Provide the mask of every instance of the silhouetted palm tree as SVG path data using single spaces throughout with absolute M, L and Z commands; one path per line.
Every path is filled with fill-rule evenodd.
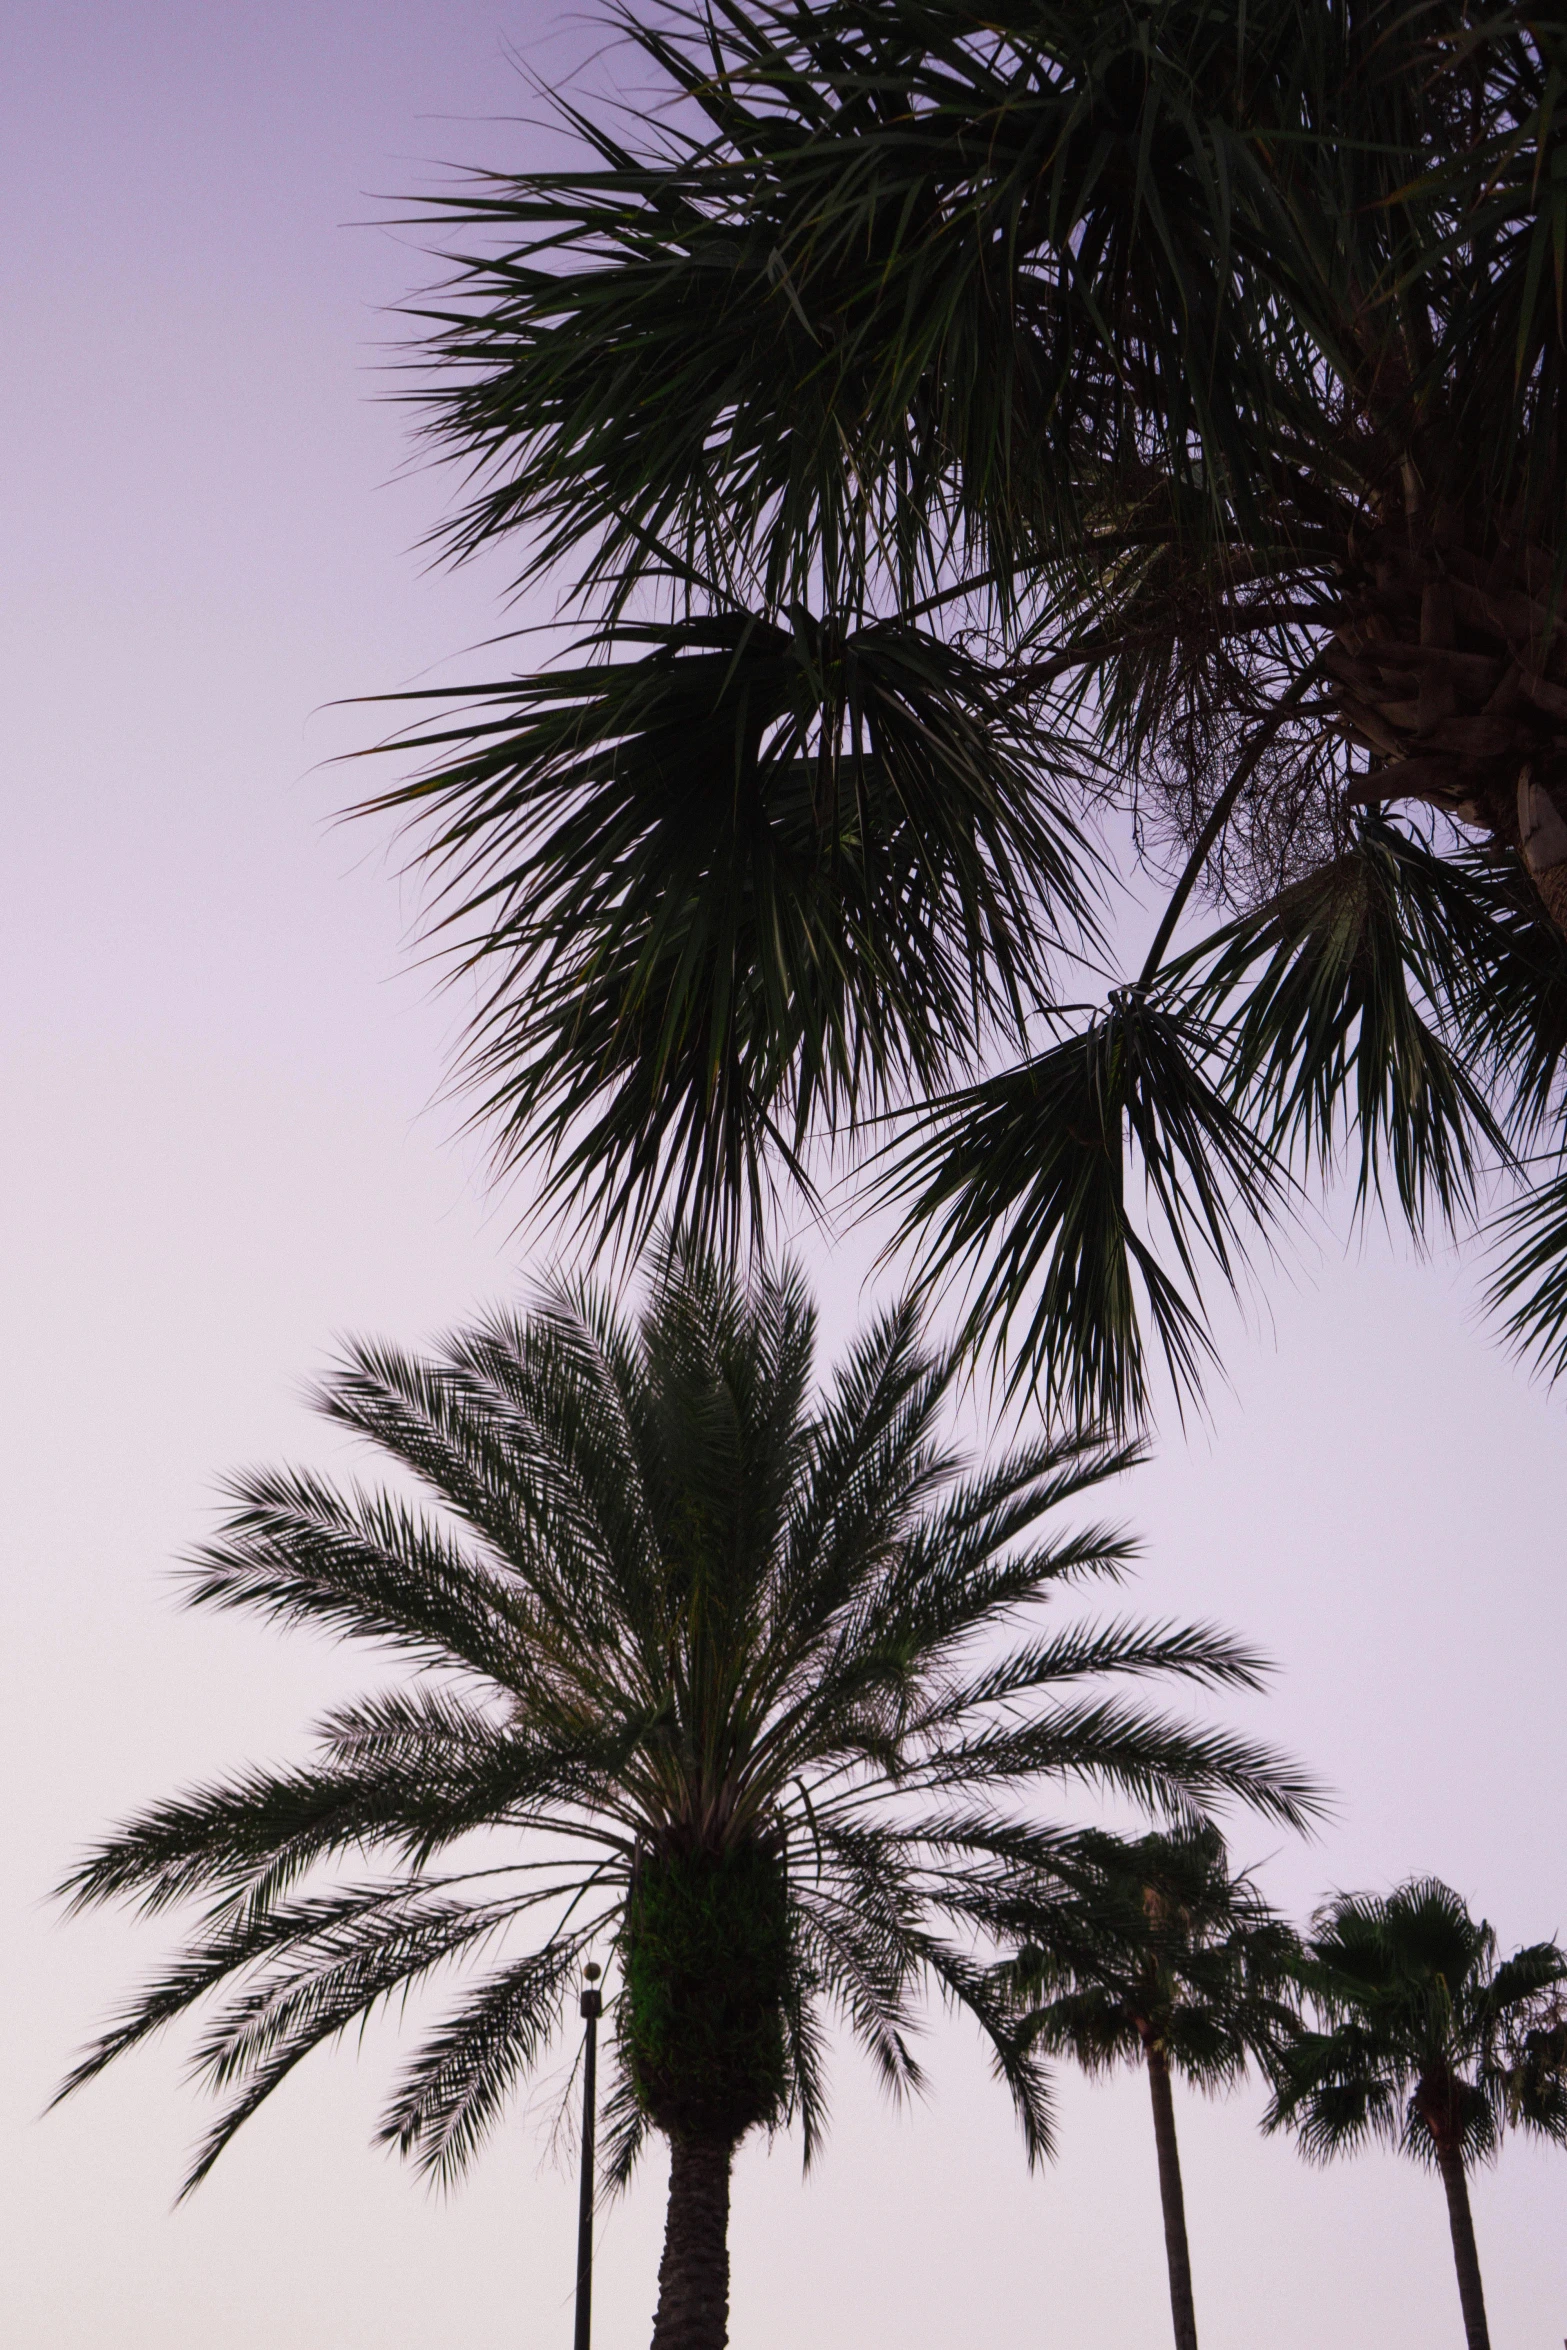
M 1145 2065 L 1151 2095 L 1176 2350 L 1196 2350 L 1197 2333 L 1172 2087 L 1176 2074 L 1208 2092 L 1233 2085 L 1254 2056 L 1268 2057 L 1294 2024 L 1293 1971 L 1299 1947 L 1292 1929 L 1271 1911 L 1246 1874 L 1232 1876 L 1222 1836 L 1213 1824 L 1206 1823 L 1131 1841 L 1091 1831 L 1057 1865 L 1055 1886 L 1035 1905 L 1025 1897 L 997 1909 L 998 1928 L 1032 1936 L 1000 1976 L 1022 2008 L 1021 2045 L 1071 2057 L 1092 2075 L 1126 2063 Z
M 1303 1978 L 1322 2014 L 1323 2029 L 1302 2034 L 1284 2052 L 1267 2127 L 1294 2129 L 1307 2156 L 1320 2160 L 1360 2148 L 1372 2136 L 1437 2169 L 1444 2184 L 1468 2350 L 1490 2350 L 1482 2286 L 1466 2177 L 1475 2162 L 1493 2159 L 1509 2124 L 1567 2143 L 1567 2051 L 1561 2026 L 1567 1955 L 1552 1941 L 1525 1947 L 1499 1963 L 1495 1935 L 1444 1883 L 1411 1880 L 1387 1896 L 1341 1895 L 1318 1914 Z
M 1035 2156 L 1048 2144 L 1046 2087 L 966 1944 L 988 1872 L 1043 1864 L 1062 1838 L 1032 1822 L 1040 1781 L 1077 1776 L 1156 1801 L 1229 1793 L 1293 1820 L 1311 1800 L 1299 1778 L 1244 1742 L 1154 1715 L 1097 1686 L 1107 1674 L 1250 1684 L 1255 1662 L 1213 1630 L 1040 1624 L 1037 1603 L 1077 1578 L 1116 1571 L 1128 1546 L 1102 1528 L 1045 1541 L 1041 1521 L 1131 1459 L 1093 1444 L 1037 1445 L 971 1475 L 940 1428 L 954 1358 L 926 1348 L 907 1305 L 874 1324 L 822 1398 L 812 1394 L 814 1314 L 797 1271 L 757 1269 L 749 1282 L 692 1246 L 661 1246 L 639 1323 L 591 1288 L 558 1288 L 528 1317 L 491 1316 L 426 1360 L 359 1343 L 321 1389 L 321 1407 L 429 1496 L 345 1489 L 314 1473 L 252 1473 L 235 1482 L 233 1515 L 195 1563 L 194 1600 L 371 1641 L 409 1662 L 415 1677 L 328 1715 L 314 1756 L 294 1769 L 255 1769 L 146 1811 L 85 1860 L 70 1881 L 77 1902 L 203 1903 L 193 1937 L 78 2066 L 68 2088 L 210 1997 L 196 2070 L 230 2100 L 195 2162 L 190 2185 L 306 2054 L 451 1962 L 486 1963 L 461 2001 L 426 2037 L 391 2099 L 381 2134 L 443 2176 L 460 2170 L 559 2028 L 570 1987 L 590 1950 L 617 1958 L 606 2175 L 624 2180 L 649 2127 L 668 2139 L 672 2169 L 655 2341 L 659 2350 L 714 2350 L 726 2339 L 730 2162 L 748 2131 L 798 2118 L 809 2157 L 822 2123 L 823 2018 L 842 2016 L 895 2094 L 918 2081 L 905 2027 L 919 1983 L 936 1982 L 986 2030 Z
M 424 814 L 441 915 L 480 980 L 471 1066 L 506 1153 L 547 1158 L 559 1197 L 635 1227 L 670 1200 L 737 1213 L 810 1138 L 894 1109 L 913 1119 L 883 1171 L 934 1271 L 973 1272 L 970 1329 L 1082 1426 L 1143 1409 L 1150 1350 L 1192 1383 L 1209 1349 L 1203 1304 L 1306 1175 L 1348 1149 L 1362 1204 L 1385 1191 L 1408 1222 L 1472 1219 L 1483 1161 L 1517 1150 L 1523 1205 L 1497 1289 L 1517 1337 L 1567 1361 L 1567 1177 L 1559 1080 L 1567 1011 L 1567 610 L 1561 599 L 1567 476 L 1559 260 L 1567 230 L 1567 49 L 1550 14 L 1406 0 L 695 0 L 613 19 L 632 48 L 635 112 L 562 107 L 580 167 L 486 175 L 434 206 L 449 278 L 419 309 L 428 444 L 462 472 L 451 550 L 490 549 L 584 616 L 576 655 L 536 675 L 490 675 L 419 734 L 430 767 L 389 801 Z M 1083 827 L 1105 805 L 1160 907 L 1145 959 L 1069 958 L 1104 875 Z M 1184 955 L 1171 940 L 1197 889 L 1233 914 Z

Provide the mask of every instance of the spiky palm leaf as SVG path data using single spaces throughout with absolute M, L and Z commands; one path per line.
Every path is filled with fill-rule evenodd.
M 424 1504 L 296 1472 L 254 1472 L 236 1482 L 228 1521 L 191 1567 L 194 1601 L 362 1639 L 407 1659 L 420 1677 L 329 1713 L 306 1763 L 242 1774 L 148 1809 L 91 1854 L 69 1880 L 75 1903 L 204 1904 L 197 1931 L 77 2065 L 73 2089 L 168 2022 L 201 2009 L 196 2072 L 228 2100 L 191 2173 L 198 2180 L 248 2115 L 320 2044 L 455 1965 L 472 1980 L 412 2059 L 387 2109 L 382 2134 L 443 2178 L 463 2168 L 558 2029 L 578 1962 L 593 1950 L 619 1959 L 609 2173 L 622 2178 L 649 2123 L 685 2141 L 693 2095 L 741 2097 L 708 2134 L 798 2117 L 809 2156 L 821 2128 L 824 2023 L 839 2015 L 894 2091 L 920 2079 L 909 2038 L 917 1986 L 928 1981 L 979 2020 L 1037 2156 L 1050 2141 L 1046 2085 L 984 1970 L 962 1953 L 985 1875 L 1045 1867 L 1063 1837 L 1031 1823 L 1040 1784 L 1074 1779 L 1168 1809 L 1233 1797 L 1298 1822 L 1314 1801 L 1300 1776 L 1242 1739 L 1174 1720 L 1116 1690 L 1137 1677 L 1251 1687 L 1257 1660 L 1211 1627 L 1040 1624 L 1039 1603 L 1079 1580 L 1120 1573 L 1130 1546 L 1103 1526 L 1050 1537 L 1045 1519 L 1132 1463 L 1129 1450 L 1043 1442 L 971 1471 L 941 1431 L 957 1358 L 926 1346 L 909 1305 L 874 1324 L 820 1396 L 813 1387 L 814 1314 L 797 1271 L 757 1269 L 748 1283 L 688 1241 L 657 1253 L 646 1311 L 633 1323 L 593 1287 L 558 1286 L 527 1316 L 492 1315 L 426 1358 L 356 1344 L 320 1391 L 321 1407 L 424 1489 Z M 681 2057 L 680 1986 L 697 1967 L 709 2031 L 719 1992 L 740 1997 L 747 1948 L 763 1976 L 738 2039 L 778 2053 L 773 2074 L 694 2088 L 682 2065 L 724 2066 L 723 2051 Z
M 920 1117 L 915 1140 L 895 1150 L 883 1195 L 906 1205 L 904 1235 L 924 1240 L 928 1281 L 962 1268 L 971 1274 L 964 1342 L 998 1339 L 1013 1355 L 1012 1387 L 1031 1387 L 1051 1415 L 1124 1424 L 1145 1411 L 1149 1392 L 1137 1285 L 1177 1392 L 1196 1390 L 1209 1342 L 1198 1289 L 1199 1253 L 1233 1285 L 1245 1261 L 1246 1228 L 1263 1226 L 1285 1182 L 1285 1170 L 1221 1090 L 1223 1035 L 1200 1017 L 1131 989 L 1120 992 L 1105 1014 L 1021 1065 L 932 1104 Z M 1139 1232 L 1127 1178 L 1140 1170 L 1155 1220 Z M 1172 1248 L 1184 1286 L 1160 1262 L 1160 1241 Z
M 674 625 L 621 623 L 597 632 L 586 664 L 473 689 L 479 715 L 405 739 L 433 762 L 410 796 L 427 815 L 450 928 L 481 992 L 470 1066 L 508 1156 L 545 1159 L 551 1193 L 573 1200 L 601 1233 L 638 1228 L 671 1197 L 688 1221 L 760 1206 L 768 1157 L 778 1153 L 797 1176 L 803 1137 L 928 1087 L 997 1029 L 1019 1031 L 1051 943 L 1090 925 L 1091 858 L 1036 734 L 1021 737 L 1006 700 L 974 657 L 912 625 L 831 626 L 796 608 L 787 627 L 737 612 Z

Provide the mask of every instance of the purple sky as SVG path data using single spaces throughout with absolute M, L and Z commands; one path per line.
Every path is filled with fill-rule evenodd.
M 496 628 L 495 577 L 429 575 L 413 550 L 446 492 L 405 465 L 404 419 L 374 398 L 378 311 L 428 274 L 411 239 L 362 229 L 374 193 L 433 188 L 440 159 L 518 162 L 541 153 L 511 51 L 556 72 L 591 42 L 582 22 L 491 0 L 54 5 L 16 13 L 4 49 L 4 571 L 3 1270 L 7 1863 L 3 2083 L 8 2341 L 29 2350 L 397 2350 L 457 2338 L 472 2350 L 567 2343 L 574 2198 L 533 2115 L 519 2114 L 460 2195 L 441 2203 L 367 2141 L 393 2038 L 312 2061 L 180 2213 L 169 2206 L 201 2114 L 173 2043 L 149 2052 L 58 2116 L 35 2118 L 74 2046 L 162 1945 L 156 1929 L 60 1924 L 43 1896 L 78 1845 L 131 1805 L 248 1758 L 288 1756 L 314 1707 L 365 1676 L 326 1647 L 173 1612 L 167 1569 L 209 1522 L 215 1476 L 239 1461 L 340 1457 L 300 1405 L 301 1385 L 345 1327 L 417 1338 L 519 1283 L 527 1252 L 436 1094 L 449 1017 L 405 955 L 409 912 L 384 840 L 328 825 L 356 781 L 321 764 L 368 734 L 333 698 L 405 684 Z M 1471 1280 L 1444 1258 L 1420 1267 L 1376 1239 L 1277 1279 L 1256 1330 L 1236 1330 L 1211 1429 L 1167 1445 L 1122 1497 L 1149 1550 L 1134 1602 L 1152 1614 L 1214 1615 L 1267 1646 L 1283 1667 L 1273 1698 L 1228 1711 L 1304 1755 L 1339 1792 L 1340 1816 L 1312 1849 L 1236 1830 L 1284 1902 L 1426 1869 L 1448 1876 L 1512 1943 L 1567 1928 L 1558 1818 L 1564 1771 L 1561 1414 L 1477 1330 Z M 1032 2182 L 971 2036 L 935 2022 L 929 2108 L 891 2116 L 852 2056 L 837 2070 L 835 2135 L 809 2186 L 790 2142 L 743 2152 L 735 2195 L 734 2341 L 745 2350 L 880 2343 L 930 2350 L 997 2336 L 1054 2350 L 1144 2350 L 1168 2329 L 1152 2148 L 1141 2081 L 1061 2086 L 1061 2160 Z M 1317 2350 L 1325 2340 L 1424 2350 L 1461 2334 L 1436 2185 L 1381 2154 L 1321 2175 L 1255 2134 L 1256 2093 L 1211 2108 L 1180 2102 L 1204 2350 Z M 1567 2332 L 1567 2160 L 1514 2146 L 1475 2192 L 1496 2341 L 1554 2346 Z M 657 2160 L 601 2232 L 598 2334 L 608 2346 L 647 2338 L 662 2209 Z M 834 1267 L 830 1327 L 840 1337 L 868 1296 L 861 1244 Z

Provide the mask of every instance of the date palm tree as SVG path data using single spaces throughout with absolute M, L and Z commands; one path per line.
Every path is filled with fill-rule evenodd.
M 1075 1425 L 1136 1418 L 1157 1358 L 1189 1389 L 1210 1355 L 1204 1291 L 1234 1280 L 1305 1181 L 1348 1161 L 1359 1203 L 1470 1229 L 1494 1169 L 1517 1186 L 1492 1290 L 1515 1340 L 1567 1363 L 1567 1181 L 1560 1077 L 1567 1032 L 1567 460 L 1560 254 L 1567 231 L 1567 33 L 1553 14 L 1404 0 L 681 0 L 615 16 L 635 107 L 565 106 L 581 168 L 485 175 L 429 208 L 450 267 L 420 304 L 415 402 L 467 487 L 443 543 L 456 557 L 498 547 L 582 620 L 577 653 L 531 674 L 491 676 L 406 734 L 423 767 L 371 804 L 415 813 L 444 937 L 479 983 L 467 1068 L 506 1157 L 546 1161 L 557 1202 L 633 1234 L 670 1203 L 716 1217 L 754 1212 L 774 1180 L 810 1180 L 813 1141 L 868 1137 L 929 1278 L 967 1278 L 968 1332 Z M 1122 875 L 1159 892 L 1150 952 L 1119 970 L 1099 931 L 1113 863 L 1092 833 L 1106 811 Z M 1219 914 L 1180 946 L 1181 919 L 1204 902 Z
M 357 1343 L 319 1394 L 327 1418 L 370 1442 L 399 1482 L 369 1493 L 306 1472 L 257 1472 L 235 1482 L 231 1515 L 194 1562 L 193 1600 L 368 1641 L 415 1667 L 414 1677 L 330 1712 L 302 1764 L 243 1772 L 144 1811 L 83 1860 L 68 1888 L 76 1903 L 202 1904 L 190 1938 L 75 2068 L 74 2089 L 165 2024 L 201 2009 L 196 2071 L 228 2100 L 193 2164 L 189 2187 L 309 2052 L 456 1965 L 473 1979 L 425 2036 L 390 2098 L 381 2135 L 441 2178 L 458 2174 L 552 2039 L 588 1954 L 615 1961 L 605 2177 L 623 2183 L 650 2129 L 670 2147 L 669 2202 L 654 2340 L 658 2350 L 717 2350 L 727 2337 L 729 2180 L 734 2149 L 752 2130 L 799 2121 L 808 2159 L 823 2127 L 824 2024 L 841 2018 L 896 2095 L 919 2081 L 907 2029 L 919 1985 L 931 1984 L 978 2020 L 1037 2158 L 1050 2143 L 1047 2086 L 972 1950 L 975 1905 L 998 1870 L 1043 1866 L 1063 1838 L 1034 1817 L 1041 1783 L 1076 1778 L 1165 1804 L 1229 1794 L 1293 1821 L 1313 1800 L 1298 1775 L 1243 1741 L 1135 1705 L 1114 1685 L 1137 1675 L 1248 1685 L 1256 1660 L 1212 1628 L 1040 1622 L 1040 1603 L 1079 1580 L 1119 1572 L 1129 1545 L 1100 1526 L 1046 1539 L 1043 1521 L 1129 1464 L 1126 1449 L 1042 1442 L 970 1472 L 941 1427 L 955 1359 L 926 1345 L 906 1304 L 870 1327 L 823 1394 L 813 1390 L 814 1314 L 797 1270 L 754 1266 L 748 1279 L 691 1242 L 664 1241 L 653 1257 L 646 1308 L 635 1322 L 593 1287 L 556 1287 L 526 1316 L 492 1315 L 426 1358 Z
M 1093 2076 L 1127 2063 L 1145 2067 L 1150 2089 L 1176 2350 L 1197 2350 L 1197 2331 L 1172 2085 L 1176 2075 L 1209 2093 L 1234 2085 L 1254 2057 L 1268 2060 L 1294 2027 L 1293 1972 L 1299 1949 L 1293 1930 L 1272 1912 L 1246 1874 L 1232 1875 L 1221 1833 L 1210 1821 L 1128 1840 L 1093 1831 L 1080 1836 L 1043 1900 L 1023 1896 L 997 1906 L 997 1928 L 1030 1936 L 998 1975 L 1021 2010 L 1020 2045 L 1072 2059 Z
M 1376 2139 L 1437 2170 L 1444 2186 L 1468 2350 L 1489 2350 L 1489 2335 L 1467 2181 L 1474 2164 L 1494 2159 L 1507 2126 L 1518 2126 L 1567 2144 L 1567 2046 L 1561 2029 L 1567 1954 L 1552 1941 L 1531 1945 L 1500 1961 L 1495 1934 L 1446 1885 L 1430 1880 L 1411 1880 L 1385 1897 L 1341 1894 L 1318 1915 L 1303 1979 L 1320 2011 L 1321 2029 L 1300 2034 L 1283 2052 L 1267 2128 L 1292 2128 L 1309 2158 L 1326 2160 Z

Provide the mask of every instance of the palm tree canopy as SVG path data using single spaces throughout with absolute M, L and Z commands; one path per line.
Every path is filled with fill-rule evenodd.
M 309 1472 L 256 1472 L 235 1482 L 230 1517 L 193 1563 L 192 1599 L 370 1641 L 416 1667 L 414 1679 L 333 1710 L 300 1766 L 247 1772 L 145 1811 L 82 1861 L 68 1887 L 77 1902 L 203 1903 L 196 1932 L 76 2068 L 73 2088 L 167 2022 L 203 2006 L 197 2072 L 229 2097 L 190 2183 L 309 2051 L 453 1965 L 473 1979 L 408 2064 L 382 2133 L 440 2175 L 459 2171 L 555 2033 L 580 1964 L 592 1951 L 618 1959 L 609 2175 L 625 2177 L 647 2125 L 728 2145 L 754 2125 L 800 2119 L 808 2156 L 821 2127 L 823 2022 L 844 2018 L 895 2093 L 916 2085 L 911 1999 L 932 1981 L 986 2030 L 1035 2155 L 1048 2144 L 1046 2082 L 970 1950 L 987 1879 L 1047 1862 L 1064 1837 L 1034 1817 L 1040 1783 L 1072 1777 L 1159 1806 L 1235 1797 L 1294 1822 L 1314 1801 L 1299 1775 L 1242 1739 L 1180 1722 L 1106 1686 L 1138 1676 L 1251 1686 L 1257 1660 L 1211 1627 L 1039 1621 L 1051 1594 L 1125 1568 L 1129 1543 L 1100 1525 L 1049 1538 L 1044 1521 L 1136 1457 L 1103 1444 L 1037 1444 L 972 1470 L 942 1431 L 956 1358 L 926 1345 L 908 1304 L 875 1322 L 821 1393 L 813 1385 L 815 1317 L 798 1270 L 756 1266 L 748 1280 L 689 1241 L 663 1242 L 636 1322 L 592 1286 L 556 1286 L 530 1315 L 492 1314 L 427 1358 L 357 1343 L 320 1391 L 321 1408 L 400 1473 L 396 1490 L 352 1490 Z
M 980 11 L 960 0 L 714 0 L 617 22 L 645 79 L 635 119 L 567 107 L 586 149 L 580 170 L 478 178 L 435 208 L 450 271 L 419 309 L 425 429 L 467 484 L 445 544 L 458 557 L 498 542 L 585 617 L 570 666 L 495 680 L 407 736 L 428 765 L 373 804 L 418 811 L 446 938 L 480 982 L 469 1064 L 507 1155 L 542 1153 L 561 1202 L 637 1232 L 669 1201 L 721 1218 L 755 1211 L 777 1169 L 804 1176 L 807 1142 L 902 1112 L 879 1170 L 936 1275 L 973 1280 L 969 1332 L 1079 1425 L 1144 1409 L 1151 1351 L 1191 1390 L 1209 1353 L 1203 1289 L 1233 1281 L 1300 1179 L 1347 1160 L 1362 1204 L 1385 1195 L 1412 1227 L 1470 1219 L 1482 1171 L 1530 1162 L 1494 1288 L 1516 1339 L 1567 1361 L 1567 1173 L 1560 1164 L 1559 1070 L 1567 1029 L 1567 633 L 1557 618 L 1564 498 L 1560 246 L 1567 229 L 1567 36 L 1555 17 L 1392 0 L 1014 0 Z M 1142 969 L 1083 985 L 1104 876 L 1084 829 L 1097 807 L 1119 810 L 1169 895 Z M 1195 887 L 1228 916 L 1184 953 L 1170 942 Z
M 1302 2033 L 1283 2053 L 1267 2125 L 1295 2130 L 1306 2155 L 1322 2161 L 1374 2138 L 1431 2165 L 1455 2154 L 1465 2167 L 1494 2157 L 1507 2126 L 1516 2124 L 1567 2144 L 1567 2074 L 1561 2029 L 1567 1954 L 1552 1941 L 1526 1946 L 1502 1961 L 1491 1926 L 1472 1917 L 1458 1894 L 1434 1879 L 1413 1880 L 1386 1896 L 1341 1895 L 1318 1915 L 1302 1979 L 1321 2015 L 1321 2029 Z
M 1030 1935 L 1000 1974 L 1023 2013 L 1023 2043 L 1070 2057 L 1091 2074 L 1156 2054 L 1170 2070 L 1211 2091 L 1234 2082 L 1252 2057 L 1269 2053 L 1294 2026 L 1292 1974 L 1299 1947 L 1291 1928 L 1271 1910 L 1247 1875 L 1231 1873 L 1222 1835 L 1211 1821 L 1128 1839 L 1093 1830 L 1079 1836 L 1058 1869 L 1059 1884 L 1034 1903 L 1026 1895 L 996 1912 L 999 1929 Z

